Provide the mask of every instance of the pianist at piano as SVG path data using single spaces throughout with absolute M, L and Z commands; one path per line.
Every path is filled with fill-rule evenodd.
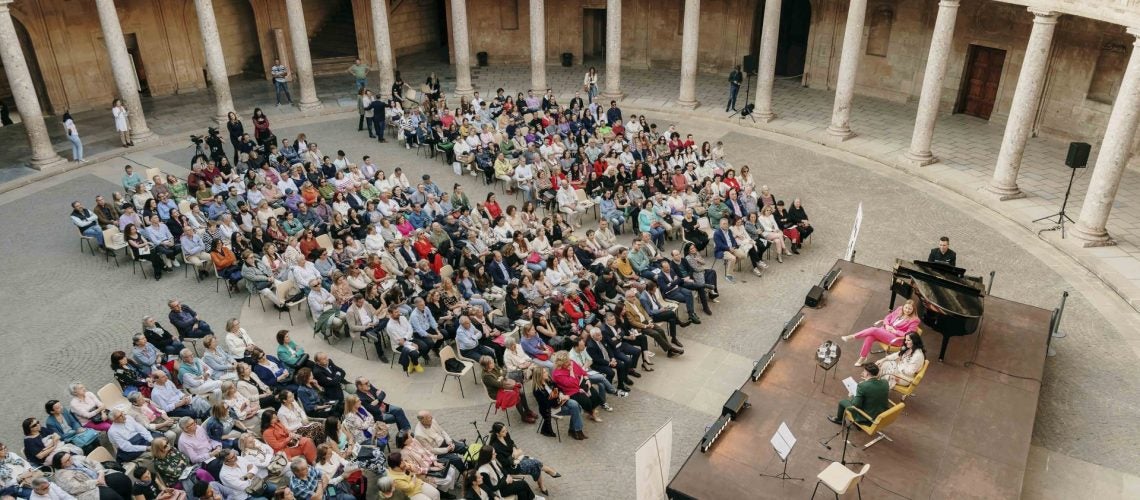
M 907 300 L 903 305 L 890 312 L 883 320 L 879 320 L 871 327 L 851 335 L 842 336 L 842 340 L 846 342 L 856 338 L 863 340 L 863 345 L 860 351 L 860 356 L 854 366 L 860 366 L 864 364 L 874 342 L 879 342 L 890 345 L 899 346 L 906 335 L 917 330 L 920 321 L 915 308 L 913 300 Z

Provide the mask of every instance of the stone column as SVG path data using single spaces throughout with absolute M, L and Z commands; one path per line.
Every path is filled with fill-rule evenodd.
M 827 132 L 843 141 L 854 136 L 849 126 L 850 114 L 857 71 L 862 49 L 863 32 L 865 19 L 867 0 L 850 0 L 845 29 L 838 73 L 832 119 Z
M 134 141 L 146 141 L 154 136 L 147 126 L 139 95 L 139 88 L 131 57 L 127 50 L 118 15 L 115 7 L 114 0 L 96 0 L 96 5 L 114 79 L 120 97 L 129 113 L 128 117 L 131 130 L 130 139 Z
M 692 109 L 699 106 L 695 96 L 699 36 L 699 22 L 700 0 L 685 0 L 683 24 L 682 52 L 681 57 L 681 76 L 679 97 L 677 102 L 679 106 Z
M 546 75 L 545 19 L 544 8 L 544 0 L 529 0 L 531 65 L 531 88 L 537 91 L 543 91 L 547 88 Z
M 755 110 L 753 114 L 756 118 L 768 123 L 777 117 L 772 105 L 772 95 L 774 83 L 782 0 L 766 0 L 763 17 L 762 34 L 757 74 L 757 94 L 755 100 Z
M 1072 234 L 1086 246 L 1103 246 L 1116 244 L 1107 234 L 1106 226 L 1122 176 L 1128 161 L 1140 118 L 1140 29 L 1130 28 L 1127 33 L 1137 37 L 1116 98 L 1099 151 L 1079 217 Z
M 66 161 L 56 153 L 47 130 L 31 76 L 21 48 L 9 10 L 9 5 L 14 0 L 0 0 L 0 61 L 3 65 L 15 103 L 25 128 L 32 151 L 31 167 L 41 170 L 62 164 Z
M 911 144 L 905 157 L 919 166 L 924 166 L 937 162 L 931 151 L 931 146 L 949 58 L 958 9 L 960 4 L 960 0 L 941 0 L 931 41 Z
M 621 25 L 622 21 L 621 14 L 622 0 L 607 0 L 606 9 L 606 55 L 605 78 L 605 87 L 602 91 L 601 96 L 609 100 L 620 100 L 623 96 L 620 86 L 621 62 Z
M 471 80 L 470 48 L 469 44 L 466 8 L 466 0 L 451 0 L 451 5 L 456 73 L 456 88 L 455 93 L 459 96 L 472 96 L 474 92 Z
M 212 83 L 216 104 L 215 121 L 220 124 L 224 124 L 228 119 L 228 113 L 234 110 L 233 102 L 228 80 L 228 75 L 212 2 L 214 0 L 194 0 L 206 59 L 207 70 Z
M 1017 187 L 1017 177 L 1024 150 L 1032 129 L 1044 84 L 1047 63 L 1058 15 L 1054 12 L 1029 9 L 1034 16 L 1033 25 L 1017 82 L 1008 118 L 993 177 L 986 189 L 1002 200 L 1021 198 L 1025 196 Z
M 379 78 L 379 96 L 386 98 L 391 96 L 391 88 L 394 82 L 394 66 L 388 17 L 388 0 L 370 0 L 370 5 L 372 16 L 372 24 L 374 40 L 374 45 L 377 55 Z
M 287 15 L 287 21 L 294 60 L 292 71 L 296 76 L 300 89 L 300 99 L 298 103 L 298 108 L 304 111 L 320 108 L 322 104 L 317 97 L 316 92 L 311 57 L 309 48 L 306 24 L 301 0 L 285 0 Z

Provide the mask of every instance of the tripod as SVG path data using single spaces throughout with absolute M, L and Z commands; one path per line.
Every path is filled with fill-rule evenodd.
M 768 474 L 760 473 L 759 476 L 766 477 L 771 477 L 783 480 L 796 480 L 803 481 L 803 478 L 798 478 L 789 476 L 786 471 L 787 469 L 788 460 L 785 458 L 780 460 L 783 462 L 783 469 L 781 473 L 773 475 L 774 474 Z
M 743 112 L 739 110 L 734 111 L 728 116 L 731 118 L 741 113 L 741 119 L 745 116 L 749 117 L 755 124 L 755 119 L 752 113 L 755 105 L 750 103 L 750 84 L 752 75 L 745 72 L 745 83 L 746 89 L 745 104 L 742 108 Z
M 840 463 L 843 465 L 864 465 L 864 462 L 851 461 L 849 462 L 845 460 L 847 448 L 849 441 L 850 429 L 852 424 L 850 421 L 845 419 L 843 428 L 825 441 L 820 443 L 824 447 L 831 451 L 830 441 L 841 434 L 844 434 L 843 441 L 843 446 Z M 831 462 L 833 460 L 827 457 L 822 456 L 818 456 L 818 459 Z
M 1059 212 L 1031 221 L 1034 223 L 1044 220 L 1050 220 L 1056 216 L 1056 226 L 1038 231 L 1039 235 L 1044 232 L 1060 230 L 1064 240 L 1065 236 L 1065 221 L 1071 223 L 1075 222 L 1066 214 L 1066 208 L 1075 176 L 1076 168 L 1071 168 L 1072 171 L 1066 192 L 1064 196 L 1061 208 Z

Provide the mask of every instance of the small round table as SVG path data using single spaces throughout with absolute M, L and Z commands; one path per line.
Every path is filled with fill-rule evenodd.
M 833 378 L 837 378 L 837 371 L 832 371 L 838 364 L 842 351 L 839 345 L 830 341 L 826 341 L 818 348 L 813 353 L 816 363 L 815 369 L 813 369 L 813 385 L 816 380 L 816 374 L 821 368 L 824 372 L 823 377 L 823 384 L 821 384 L 821 393 L 826 382 L 826 377 L 828 372 L 832 372 Z M 826 355 L 821 355 L 821 348 L 826 347 Z

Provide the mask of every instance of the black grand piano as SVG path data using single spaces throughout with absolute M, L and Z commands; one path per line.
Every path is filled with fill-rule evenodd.
M 900 295 L 908 299 L 914 299 L 919 317 L 925 324 L 941 334 L 942 338 L 939 361 L 943 361 L 950 336 L 971 335 L 977 331 L 983 314 L 986 291 L 981 277 L 965 276 L 967 270 L 944 264 L 922 261 L 907 261 L 896 258 L 890 308 L 894 310 L 896 297 Z

